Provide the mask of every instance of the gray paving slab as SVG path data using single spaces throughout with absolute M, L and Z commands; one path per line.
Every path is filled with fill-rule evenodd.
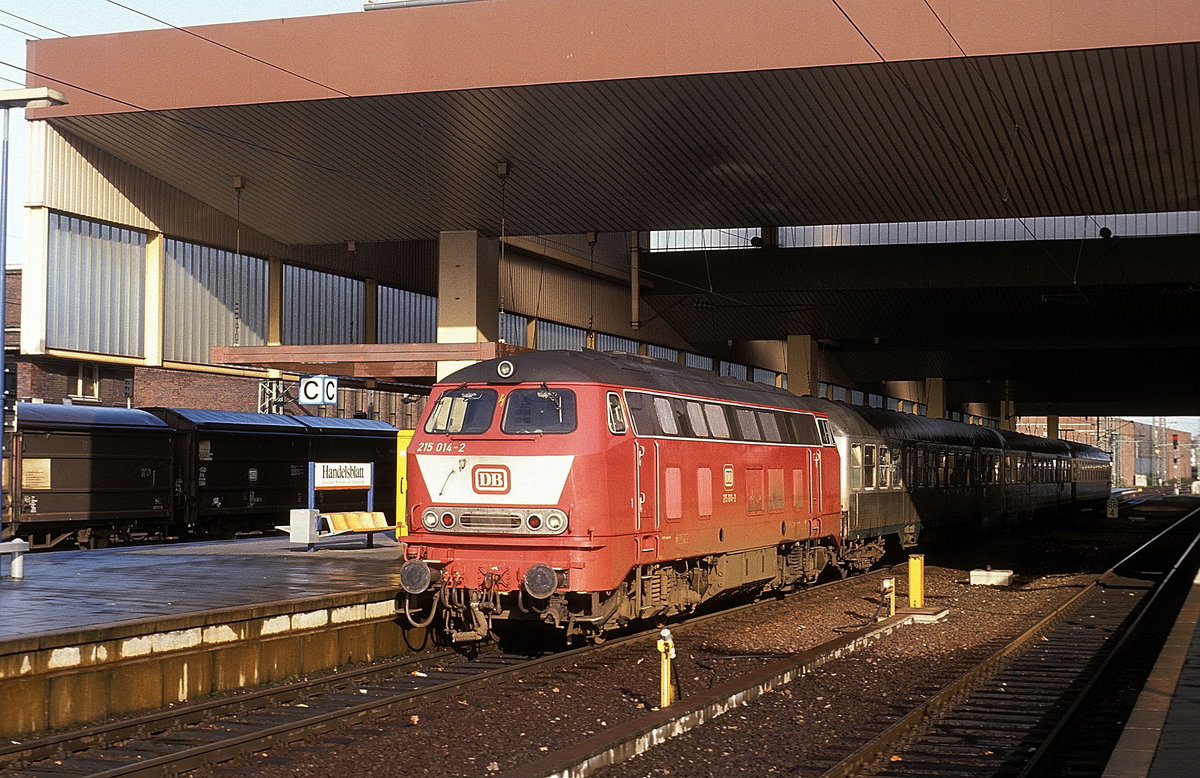
M 25 557 L 24 579 L 0 578 L 0 639 L 100 625 L 129 620 L 385 587 L 397 587 L 401 545 L 379 534 L 375 538 L 375 548 L 365 548 L 361 536 L 323 540 L 312 553 L 284 538 L 242 539 L 218 542 L 30 554 Z
M 1197 623 L 1174 692 L 1149 773 L 1150 778 L 1173 778 L 1186 775 L 1196 775 L 1200 768 L 1200 623 Z

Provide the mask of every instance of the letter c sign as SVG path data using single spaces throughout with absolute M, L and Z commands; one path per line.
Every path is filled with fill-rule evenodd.
M 302 405 L 336 405 L 338 392 L 338 378 L 322 375 L 317 375 L 300 379 L 298 403 Z

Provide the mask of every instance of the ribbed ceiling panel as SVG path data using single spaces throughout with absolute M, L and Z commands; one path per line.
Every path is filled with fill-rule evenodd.
M 159 114 L 137 113 L 55 119 L 57 125 L 229 214 L 236 208 L 231 177 L 244 176 L 243 222 L 287 244 L 427 238 L 444 229 L 478 228 L 520 234 L 734 226 L 817 224 L 1185 210 L 1200 208 L 1196 138 L 1200 132 L 1200 43 L 1148 47 L 553 85 L 213 108 Z M 503 187 L 494 165 L 508 161 L 512 170 Z

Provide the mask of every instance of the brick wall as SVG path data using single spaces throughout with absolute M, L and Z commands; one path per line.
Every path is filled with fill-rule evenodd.
M 220 410 L 258 412 L 258 379 L 254 378 L 177 370 L 137 367 L 135 371 L 133 405 L 137 407 L 158 407 L 203 408 Z

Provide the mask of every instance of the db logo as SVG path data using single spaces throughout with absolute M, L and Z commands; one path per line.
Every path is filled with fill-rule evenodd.
M 472 478 L 474 491 L 478 493 L 505 494 L 510 491 L 510 471 L 505 465 L 476 465 L 472 470 Z

